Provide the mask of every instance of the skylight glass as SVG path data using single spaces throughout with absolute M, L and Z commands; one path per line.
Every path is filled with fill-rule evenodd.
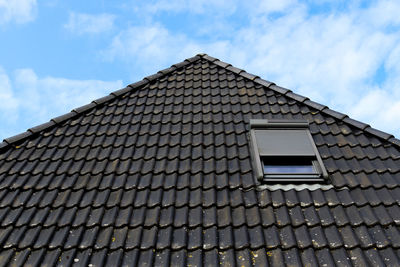
M 294 158 L 293 157 L 287 158 L 277 157 L 279 158 L 270 159 L 266 158 L 263 160 L 264 174 L 317 174 L 317 171 L 312 163 L 312 159 Z
M 264 172 L 267 174 L 281 174 L 279 173 L 285 174 L 289 174 L 294 173 L 292 174 L 311 173 L 315 173 L 315 171 L 312 165 L 264 165 Z

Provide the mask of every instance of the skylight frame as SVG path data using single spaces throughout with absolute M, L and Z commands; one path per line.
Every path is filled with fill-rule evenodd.
M 324 182 L 328 178 L 328 174 L 325 168 L 317 148 L 310 132 L 308 122 L 303 120 L 270 120 L 250 119 L 250 135 L 251 153 L 253 160 L 253 165 L 255 169 L 256 176 L 259 181 L 268 182 L 286 182 L 295 183 L 302 182 L 300 183 L 311 182 Z M 259 149 L 260 149 L 257 143 L 256 131 L 263 130 L 269 131 L 274 130 L 283 130 L 288 131 L 301 129 L 306 135 L 312 148 L 312 165 L 315 169 L 316 173 L 275 173 L 277 174 L 269 173 L 264 173 L 264 158 L 272 157 L 272 154 L 267 157 L 260 155 Z M 310 151 L 307 155 L 294 155 L 293 158 L 303 159 L 306 157 L 310 157 Z M 288 158 L 293 156 L 287 155 Z M 305 138 L 303 134 L 303 138 Z

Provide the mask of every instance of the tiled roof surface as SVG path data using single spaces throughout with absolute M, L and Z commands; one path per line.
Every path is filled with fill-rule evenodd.
M 212 265 L 273 266 L 306 264 L 332 266 L 400 265 L 400 142 L 393 137 L 330 109 L 206 55 L 198 55 L 135 84 L 12 138 L 6 139 L 0 147 L 0 265 L 60 265 L 123 266 L 130 265 L 185 266 Z M 330 187 L 303 186 L 298 188 L 259 186 L 254 179 L 247 135 L 249 119 L 283 119 L 307 119 L 310 123 L 310 130 L 329 174 Z

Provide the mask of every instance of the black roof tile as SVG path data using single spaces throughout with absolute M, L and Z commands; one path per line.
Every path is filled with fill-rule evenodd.
M 142 235 L 142 227 L 138 227 L 130 229 L 129 228 L 126 238 L 125 243 L 125 247 L 128 251 L 134 248 L 137 248 L 139 245 L 141 241 Z
M 123 257 L 122 264 L 120 265 L 125 266 L 132 266 L 137 265 L 137 264 L 139 257 L 139 251 L 138 249 L 135 249 L 131 250 L 126 250 Z
M 285 262 L 283 253 L 281 249 L 277 248 L 278 249 L 275 249 L 267 251 L 268 259 L 270 260 L 271 266 L 278 266 Z
M 182 249 L 178 251 L 174 251 L 171 253 L 170 262 L 173 267 L 174 266 L 181 267 L 186 266 L 187 252 L 185 249 Z M 151 264 L 148 265 L 151 266 Z
M 283 206 L 276 209 L 275 210 L 276 221 L 275 221 L 278 226 L 284 226 L 290 224 L 290 218 L 287 207 L 285 206 Z
M 0 263 L 33 264 L 121 265 L 154 264 L 159 266 L 223 264 L 260 265 L 302 264 L 313 266 L 320 264 L 337 265 L 399 264 L 400 151 L 397 139 L 297 94 L 206 55 L 198 55 L 80 108 L 29 130 L 0 144 L 0 243 L 4 249 L 0 255 Z M 249 118 L 306 119 L 310 124 L 310 130 L 329 174 L 330 189 L 308 187 L 275 189 L 256 184 L 247 134 Z
M 289 212 L 291 220 L 291 224 L 295 227 L 299 226 L 305 223 L 305 219 L 304 217 L 301 209 L 300 206 L 296 206 L 290 209 L 289 208 Z
M 26 249 L 24 250 L 23 250 L 18 253 L 18 252 L 14 254 L 13 258 L 9 261 L 16 266 L 20 266 L 24 264 L 30 254 L 30 251 Z M 6 264 L 6 262 L 1 262 L 4 264 Z
M 187 228 L 185 227 L 181 227 L 183 228 L 177 228 L 173 230 L 172 237 L 171 248 L 175 250 L 183 248 L 187 246 Z M 203 234 L 206 235 L 208 234 Z
M 159 225 L 162 227 L 167 226 L 172 224 L 174 217 L 174 209 L 173 207 L 169 207 L 161 210 L 160 217 Z
M 372 240 L 373 240 L 374 246 L 375 244 L 377 248 L 384 248 L 388 246 L 389 244 L 389 240 L 387 239 L 383 230 L 380 226 L 377 225 L 373 227 L 368 229 Z
M 38 227 L 33 227 L 35 228 L 27 229 L 27 230 L 24 234 L 23 238 L 21 238 L 19 244 L 18 243 L 18 248 L 23 249 L 29 247 L 31 247 L 36 239 L 36 238 L 40 231 L 40 228 Z
M 170 252 L 167 248 L 167 250 L 163 250 L 159 252 L 158 251 L 155 255 L 154 263 L 154 266 L 163 266 L 167 267 L 169 265 L 170 259 Z
M 295 228 L 294 231 L 295 237 L 297 241 L 297 245 L 300 249 L 304 249 L 311 246 L 312 244 L 312 240 L 311 240 L 309 232 L 306 226 L 300 226 L 302 227 Z
M 234 241 L 234 245 L 235 249 L 239 249 L 245 248 L 249 246 L 249 239 L 248 234 L 247 227 L 243 226 L 236 228 L 233 229 Z
M 294 249 L 292 249 L 285 251 L 284 252 L 285 261 L 286 265 L 295 265 L 301 262 L 301 259 L 299 254 L 297 250 L 293 248 Z
M 188 217 L 188 207 L 183 207 L 179 208 L 176 208 L 174 212 L 175 212 L 174 221 L 174 226 L 177 227 L 181 227 L 185 225 L 187 225 Z M 210 222 L 215 220 L 215 214 L 211 214 L 215 212 L 215 209 L 214 207 L 213 210 L 214 212 L 210 213 Z M 216 222 L 212 223 L 215 224 L 215 223 Z
M 358 266 L 365 266 L 371 263 L 369 261 L 368 259 L 364 254 L 361 249 L 357 248 L 356 249 L 350 250 L 349 253 L 350 258 L 352 261 L 353 265 Z
M 267 248 L 275 248 L 280 245 L 280 241 L 278 233 L 278 228 L 277 230 L 276 226 L 272 225 L 272 226 L 263 228 L 264 235 L 264 239 L 266 243 Z
M 203 237 L 202 239 L 203 233 L 201 227 L 195 227 L 197 228 L 189 229 L 188 231 L 187 244 L 187 248 L 192 251 L 192 250 L 201 248 L 203 245 Z M 221 243 L 221 238 L 220 241 Z
M 283 249 L 289 249 L 293 247 L 297 244 L 295 235 L 294 234 L 292 227 L 288 226 L 285 226 L 279 230 L 280 243 Z
M 301 250 L 301 255 L 302 263 L 307 266 L 319 266 L 318 261 L 316 257 L 315 252 L 312 248 L 309 248 L 302 251 Z
M 398 257 L 394 251 L 390 248 L 387 248 L 382 250 L 381 249 L 380 253 L 382 256 L 382 258 L 387 266 L 395 266 L 400 264 L 400 261 Z
M 3 220 L 1 226 L 6 227 L 9 225 L 11 225 L 17 222 L 18 218 L 22 211 L 22 208 L 18 208 L 16 209 L 12 209 L 8 211 L 7 215 L 5 215 Z

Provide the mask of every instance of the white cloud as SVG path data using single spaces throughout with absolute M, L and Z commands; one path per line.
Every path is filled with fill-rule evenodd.
M 115 16 L 110 14 L 98 14 L 94 15 L 90 14 L 74 13 L 70 13 L 68 22 L 63 26 L 68 30 L 74 33 L 78 34 L 82 34 L 87 33 L 94 34 L 108 31 L 112 29 L 114 24 Z
M 0 109 L 0 117 L 2 120 L 9 119 L 15 120 L 15 114 L 18 107 L 18 103 L 13 94 L 11 83 L 11 82 L 7 74 L 3 69 L 4 68 L 0 67 L 0 104 L 1 102 Z
M 389 26 L 395 26 L 400 24 L 400 18 L 399 14 L 400 6 L 400 2 L 391 0 L 380 0 L 374 5 L 370 8 L 365 11 L 363 15 L 369 19 L 365 22 L 369 22 L 374 26 L 382 27 Z
M 110 92 L 122 87 L 122 81 L 117 81 L 109 82 L 97 80 L 74 80 L 62 78 L 49 77 L 39 78 L 32 69 L 20 69 L 15 71 L 14 82 L 20 107 L 35 113 L 41 120 L 47 119 L 49 115 L 54 117 L 54 114 L 67 112 L 76 107 L 86 104 L 95 99 L 103 96 Z M 63 111 L 58 111 L 63 108 Z
M 20 24 L 25 23 L 31 21 L 35 18 L 36 14 L 37 6 L 36 0 L 0 0 L 0 24 L 4 24 L 13 21 Z
M 157 1 L 145 1 L 145 4 L 143 6 L 138 3 L 140 10 L 145 10 L 145 12 L 153 13 L 162 12 L 172 12 L 176 13 L 179 12 L 189 12 L 197 14 L 202 14 L 211 12 L 222 13 L 226 15 L 231 14 L 236 10 L 236 1 L 220 0 L 208 1 L 210 0 L 159 0 Z
M 360 101 L 351 109 L 350 114 L 355 117 L 362 119 L 366 122 L 368 120 L 371 126 L 380 129 L 384 129 L 390 133 L 394 133 L 398 135 L 400 131 L 399 117 L 400 111 L 400 97 L 394 98 L 394 95 L 386 91 L 380 89 L 376 89 L 367 93 L 365 96 L 361 97 Z
M 261 0 L 259 1 L 250 1 L 248 2 L 253 12 L 262 13 L 282 12 L 292 8 L 298 6 L 298 4 L 296 0 L 282 0 L 278 1 L 272 0 Z
M 319 101 L 330 100 L 327 104 L 343 108 L 351 104 L 359 92 L 360 86 L 370 79 L 398 40 L 397 36 L 393 34 L 387 34 L 377 31 L 370 31 L 355 21 L 359 19 L 354 17 L 350 14 L 325 16 L 321 15 L 309 17 L 302 10 L 295 10 L 276 20 L 263 21 L 257 24 L 257 27 L 252 26 L 240 30 L 238 36 L 234 41 L 234 46 L 250 52 L 245 64 L 249 70 L 261 74 L 267 78 L 294 89 Z
M 132 62 L 143 71 L 148 73 L 151 71 L 155 72 L 161 68 L 165 67 L 176 59 L 184 60 L 184 58 L 191 57 L 198 53 L 203 52 L 205 48 L 222 51 L 226 50 L 228 42 L 222 41 L 215 42 L 208 44 L 202 44 L 194 41 L 181 34 L 173 34 L 164 27 L 158 24 L 148 26 L 144 26 L 132 27 L 120 33 L 114 37 L 109 48 L 103 52 L 103 56 L 108 60 L 120 59 L 126 61 L 129 65 Z
M 0 101 L 3 103 L 0 106 L 2 125 L 0 133 L 0 138 L 5 138 L 26 130 L 19 127 L 27 124 L 29 128 L 47 121 L 52 118 L 68 112 L 74 108 L 87 104 L 95 99 L 103 96 L 122 87 L 122 81 L 79 80 L 51 77 L 40 78 L 32 69 L 17 69 L 11 77 L 0 69 Z
M 187 38 L 183 35 L 171 35 L 168 30 L 160 25 L 150 25 L 152 26 L 132 27 L 120 33 L 114 38 L 108 51 L 106 51 L 106 56 L 111 59 L 116 57 L 118 58 L 130 60 L 131 57 L 137 57 L 141 60 L 145 61 L 153 57 L 162 60 L 164 55 L 182 53 L 181 49 L 189 50 L 193 50 L 191 44 L 187 43 Z M 184 47 L 180 47 L 181 42 L 185 44 Z
M 154 72 L 172 62 L 176 62 L 200 52 L 204 52 L 286 87 L 339 111 L 350 114 L 376 127 L 400 135 L 400 129 L 392 126 L 398 124 L 394 117 L 397 113 L 400 100 L 400 19 L 400 4 L 395 1 L 375 1 L 362 8 L 358 2 L 341 7 L 345 2 L 337 6 L 332 13 L 322 12 L 311 12 L 305 2 L 293 0 L 286 0 L 278 3 L 273 1 L 252 1 L 244 4 L 234 3 L 232 9 L 248 16 L 246 22 L 232 30 L 229 36 L 222 39 L 216 39 L 209 36 L 212 41 L 207 42 L 195 38 L 193 34 L 178 33 L 158 23 L 148 23 L 144 25 L 131 27 L 122 31 L 114 37 L 108 50 L 103 52 L 108 60 L 121 60 L 127 62 L 135 62 L 140 66 L 151 66 Z M 386 92 L 374 104 L 376 111 L 372 113 L 368 110 L 370 96 L 382 91 Z M 180 10 L 195 12 L 185 5 L 186 1 L 176 1 L 172 3 L 182 3 Z M 383 69 L 384 74 L 383 81 L 378 81 L 374 78 Z M 159 1 L 158 11 L 170 11 Z M 220 24 L 229 24 L 229 20 L 221 17 Z M 210 20 L 210 28 L 215 24 L 216 20 Z M 230 26 L 225 25 L 220 28 L 226 28 Z

